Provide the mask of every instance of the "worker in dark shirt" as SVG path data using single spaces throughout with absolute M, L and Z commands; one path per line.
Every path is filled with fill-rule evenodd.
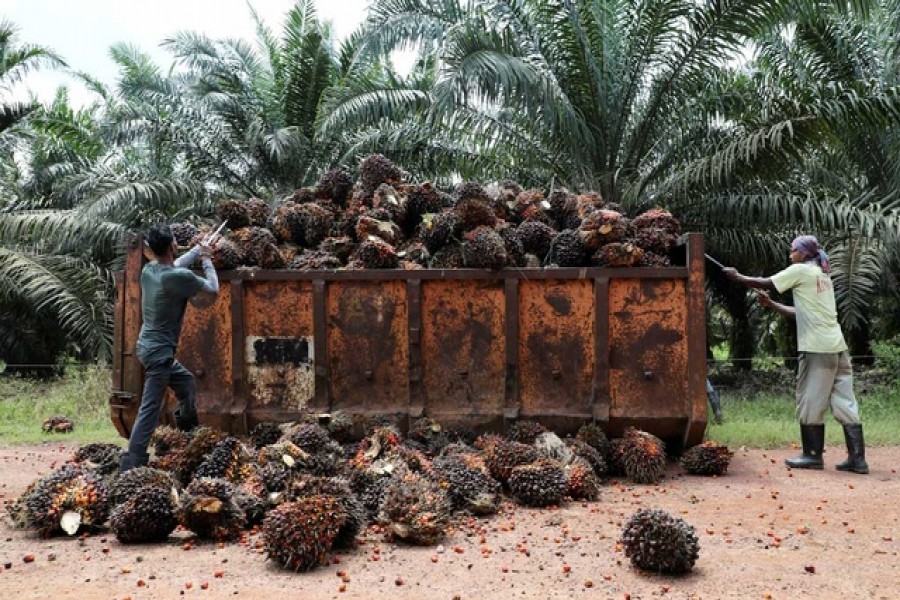
M 141 403 L 129 441 L 128 450 L 123 454 L 120 465 L 120 473 L 147 464 L 149 457 L 147 451 L 152 433 L 158 425 L 166 389 L 171 386 L 178 402 L 175 417 L 177 428 L 188 431 L 198 425 L 195 397 L 194 375 L 174 358 L 182 327 L 187 301 L 198 293 L 216 294 L 218 290 L 218 278 L 210 257 L 210 247 L 203 245 L 196 246 L 180 258 L 175 258 L 177 249 L 174 237 L 166 224 L 151 228 L 147 236 L 148 257 L 153 259 L 142 270 L 140 281 L 142 296 L 142 325 L 136 345 L 136 356 L 145 369 L 145 379 Z M 202 262 L 204 277 L 200 277 L 188 269 L 200 257 Z

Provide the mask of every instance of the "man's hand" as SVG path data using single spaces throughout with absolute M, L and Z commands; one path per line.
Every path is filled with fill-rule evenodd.
M 738 281 L 742 277 L 736 268 L 730 267 L 726 267 L 722 269 L 723 274 L 725 274 L 728 279 L 732 281 Z
M 772 308 L 773 304 L 773 301 L 767 292 L 760 290 L 756 290 L 757 302 L 762 306 L 766 308 Z
M 201 259 L 207 258 L 211 259 L 212 255 L 212 246 L 202 243 L 199 244 L 200 250 L 200 255 Z

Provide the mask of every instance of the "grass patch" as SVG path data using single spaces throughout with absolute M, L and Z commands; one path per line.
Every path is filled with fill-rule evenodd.
M 63 377 L 42 381 L 7 375 L 0 375 L 0 444 L 5 445 L 66 441 L 81 444 L 96 442 L 124 443 L 110 420 L 108 402 L 111 380 L 110 368 L 95 366 L 82 367 L 69 367 Z M 41 427 L 45 420 L 56 414 L 62 414 L 75 422 L 75 428 L 72 434 L 43 434 Z
M 749 395 L 733 395 L 723 390 L 722 399 L 724 422 L 720 425 L 711 422 L 707 430 L 707 438 L 733 447 L 746 446 L 764 448 L 783 447 L 800 441 L 799 425 L 795 415 L 795 400 L 790 392 L 776 394 L 764 393 Z M 900 445 L 900 386 L 880 386 L 862 395 L 857 390 L 865 437 L 866 445 Z M 843 430 L 837 421 L 827 412 L 826 419 L 826 445 L 844 445 Z

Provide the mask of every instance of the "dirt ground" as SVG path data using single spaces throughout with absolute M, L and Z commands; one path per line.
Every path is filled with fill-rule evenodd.
M 462 523 L 440 548 L 399 547 L 383 542 L 378 534 L 367 532 L 358 549 L 335 556 L 331 565 L 306 574 L 287 573 L 270 563 L 256 546 L 259 534 L 234 544 L 197 543 L 185 550 L 189 532 L 177 531 L 165 545 L 123 546 L 110 534 L 95 534 L 83 540 L 72 538 L 39 539 L 34 533 L 14 530 L 5 522 L 0 527 L 0 591 L 12 598 L 277 598 L 582 598 L 776 598 L 863 598 L 894 599 L 900 597 L 900 481 L 895 468 L 900 462 L 900 447 L 869 449 L 870 476 L 836 473 L 832 465 L 843 457 L 840 447 L 827 450 L 828 470 L 818 472 L 788 471 L 781 462 L 796 450 L 737 449 L 728 475 L 720 478 L 686 477 L 674 463 L 660 486 L 637 486 L 609 480 L 598 503 L 570 503 L 557 510 L 531 510 L 509 506 L 496 517 Z M 640 507 L 660 507 L 682 517 L 696 528 L 702 546 L 694 572 L 682 578 L 637 572 L 616 546 L 623 522 Z M 71 455 L 72 445 L 52 445 L 0 448 L 0 502 L 15 498 L 31 481 Z M 29 552 L 36 557 L 30 564 L 23 561 Z

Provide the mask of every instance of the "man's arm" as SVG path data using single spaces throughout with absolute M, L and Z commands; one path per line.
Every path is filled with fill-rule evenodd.
M 219 284 L 216 271 L 211 259 L 211 249 L 205 246 L 201 248 L 198 245 L 204 275 L 203 284 L 201 291 L 217 294 L 219 289 Z
M 770 278 L 758 277 L 751 277 L 745 276 L 740 273 L 734 267 L 725 267 L 722 271 L 730 280 L 754 289 L 763 290 L 777 291 L 776 287 Z
M 191 250 L 177 258 L 173 263 L 175 268 L 189 268 L 201 254 L 201 245 L 195 245 Z
M 796 307 L 786 305 L 773 301 L 765 291 L 756 291 L 757 299 L 760 305 L 765 307 L 770 308 L 783 316 L 791 318 L 796 318 Z

